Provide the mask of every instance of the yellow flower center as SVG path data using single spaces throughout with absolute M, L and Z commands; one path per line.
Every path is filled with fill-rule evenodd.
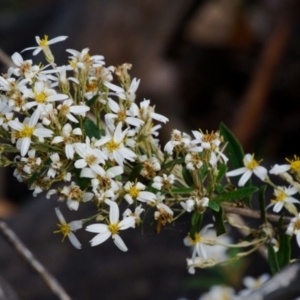
M 97 157 L 93 155 L 88 155 L 85 160 L 86 160 L 87 164 L 90 165 L 94 164 L 97 160 Z
M 69 113 L 69 106 L 64 104 L 62 104 L 60 108 L 60 112 L 64 115 L 67 115 L 65 114 Z
M 108 227 L 109 231 L 114 235 L 114 234 L 118 234 L 119 230 L 119 226 L 118 223 L 114 223 L 116 224 L 109 224 Z
M 45 93 L 41 92 L 43 93 L 36 94 L 35 97 L 36 102 L 41 103 L 45 103 L 47 97 L 46 97 Z
M 126 117 L 126 112 L 124 111 L 120 111 L 117 113 L 118 119 L 118 121 L 122 121 L 121 122 L 125 121 Z
M 285 200 L 287 196 L 288 195 L 284 192 L 280 190 L 277 190 L 277 192 L 276 199 L 270 201 L 273 203 L 276 202 L 280 202 Z
M 66 224 L 56 224 L 59 226 L 59 230 L 53 232 L 56 233 L 62 233 L 63 237 L 62 241 L 64 241 L 64 239 L 68 236 L 71 231 L 70 225 Z
M 254 170 L 258 165 L 259 167 L 259 163 L 260 164 L 262 160 L 258 161 L 257 162 L 254 158 L 254 154 L 252 154 L 252 160 L 250 162 L 246 163 L 245 164 L 246 168 L 251 169 L 249 170 Z
M 29 125 L 24 124 L 24 129 L 23 129 L 16 134 L 17 138 L 27 138 L 32 136 L 35 128 L 33 127 L 27 126 Z
M 115 142 L 112 140 L 106 144 L 106 146 L 110 153 L 111 152 L 112 152 L 118 149 L 119 149 L 119 144 Z
M 44 35 L 44 39 L 41 39 L 40 43 L 39 44 L 40 47 L 46 47 L 48 44 L 48 36 L 46 35 Z
M 98 89 L 98 86 L 96 81 L 92 81 L 92 82 L 86 84 L 86 92 L 90 92 L 95 91 Z
M 140 191 L 134 186 L 130 188 L 129 193 L 132 198 L 134 198 L 138 197 Z
M 201 237 L 200 234 L 196 233 L 195 235 L 195 239 L 192 239 L 190 236 L 190 240 L 191 244 L 195 245 L 201 241 Z
M 299 172 L 300 170 L 300 161 L 299 156 L 298 158 L 295 154 L 294 156 L 294 160 L 292 159 L 293 160 L 285 159 L 290 163 L 291 169 L 291 171 L 295 173 Z
M 218 133 L 214 133 L 213 131 L 210 133 L 206 132 L 206 134 L 204 134 L 202 138 L 203 142 L 209 142 L 209 143 L 215 140 L 219 137 Z
M 294 230 L 300 230 L 300 220 L 297 220 L 294 225 Z

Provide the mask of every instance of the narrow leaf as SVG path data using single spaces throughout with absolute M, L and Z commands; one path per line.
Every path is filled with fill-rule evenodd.
M 199 212 L 194 212 L 192 216 L 191 222 L 192 224 L 190 225 L 192 225 L 190 229 L 190 237 L 193 239 L 195 239 L 195 234 L 200 231 L 200 230 L 202 223 L 203 215 L 198 213 Z
M 86 178 L 80 177 L 81 171 L 81 169 L 76 169 L 75 167 L 74 171 L 75 175 L 75 183 L 79 186 L 81 190 L 83 190 L 88 187 L 90 183 L 90 179 L 88 178 Z
M 184 163 L 184 158 L 178 158 L 174 160 L 168 162 L 162 166 L 162 169 L 165 169 L 170 167 L 174 165 L 175 164 L 180 164 Z
M 134 166 L 129 176 L 129 180 L 133 182 L 137 179 L 140 173 L 143 168 L 143 165 L 141 164 L 136 164 L 138 165 Z
M 234 170 L 235 169 L 242 167 L 243 165 L 244 152 L 242 147 L 232 132 L 225 124 L 221 123 L 219 127 L 220 133 L 228 144 L 227 143 L 226 150 L 227 156 Z
M 271 272 L 273 275 L 276 274 L 279 270 L 279 266 L 276 254 L 274 249 L 272 245 L 270 243 L 268 246 L 268 259 L 270 267 Z
M 279 251 L 278 249 L 277 255 L 279 268 L 281 269 L 288 265 L 290 262 L 291 253 L 291 249 L 290 236 L 286 234 L 284 234 L 280 236 Z
M 244 187 L 237 190 L 228 192 L 220 195 L 212 199 L 218 203 L 225 202 L 229 202 L 241 199 L 251 195 L 255 192 L 258 191 L 258 188 L 254 187 Z
M 99 94 L 95 94 L 97 95 L 94 95 L 91 99 L 86 102 L 86 104 L 90 107 L 92 107 L 95 103 L 99 97 Z
M 213 214 L 215 218 L 216 230 L 216 232 L 217 236 L 221 235 L 225 233 L 226 233 L 226 229 L 224 223 L 224 212 L 222 208 L 223 207 L 219 207 L 219 211 L 213 211 Z
M 227 168 L 225 164 L 220 164 L 218 167 L 218 174 L 216 178 L 216 182 L 219 183 L 222 179 L 226 173 L 227 169 Z
M 211 199 L 208 204 L 209 207 L 213 210 L 218 212 L 220 208 L 220 207 L 215 201 L 211 201 Z
M 96 125 L 92 120 L 86 119 L 85 119 L 83 124 L 86 134 L 89 138 L 91 138 L 95 137 L 96 139 L 100 139 L 100 132 Z
M 189 194 L 194 191 L 194 188 L 173 188 L 175 189 L 171 189 L 172 193 L 188 194 Z
M 186 167 L 182 167 L 182 175 L 184 179 L 188 186 L 192 187 L 194 185 L 193 178 L 193 177 L 190 170 L 189 171 Z
M 259 204 L 261 215 L 262 222 L 265 223 L 267 222 L 266 217 L 266 210 L 265 197 L 265 193 L 267 186 L 265 185 L 263 186 L 261 186 L 259 190 Z

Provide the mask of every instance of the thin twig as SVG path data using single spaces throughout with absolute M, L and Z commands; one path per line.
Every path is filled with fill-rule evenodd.
M 4 237 L 12 246 L 18 253 L 33 269 L 42 279 L 45 283 L 56 296 L 61 300 L 71 300 L 71 298 L 59 283 L 45 268 L 33 255 L 28 249 L 20 240 L 14 232 L 8 226 L 4 221 L 0 219 L 0 231 Z
M 261 218 L 261 214 L 260 211 L 258 211 L 246 208 L 235 207 L 227 205 L 222 205 L 223 208 L 225 212 L 230 213 L 236 214 L 252 218 L 256 218 L 257 219 Z M 266 218 L 271 222 L 277 222 L 280 220 L 281 216 L 272 214 L 266 214 Z M 284 217 L 286 216 L 282 217 L 284 223 L 290 223 L 292 217 Z
M 0 48 L 0 60 L 5 66 L 9 68 L 9 67 L 13 67 L 15 66 L 13 62 L 9 56 Z

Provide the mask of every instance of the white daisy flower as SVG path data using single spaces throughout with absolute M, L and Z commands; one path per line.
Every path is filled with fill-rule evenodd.
M 63 116 L 65 116 L 71 121 L 77 123 L 79 122 L 72 114 L 84 117 L 86 114 L 90 109 L 89 107 L 83 104 L 81 105 L 73 105 L 73 103 L 74 103 L 72 99 L 67 99 L 69 100 L 65 100 L 62 104 L 60 104 L 57 108 Z
M 184 244 L 187 246 L 192 246 L 193 248 L 192 257 L 193 261 L 197 255 L 205 260 L 208 258 L 208 255 L 204 246 L 202 239 L 202 237 L 206 232 L 208 228 L 213 227 L 213 225 L 212 224 L 208 224 L 198 233 L 195 234 L 195 239 L 193 239 L 189 236 L 188 235 L 185 239 L 184 237 Z
M 100 175 L 105 175 L 105 172 L 103 168 L 98 164 L 103 163 L 104 163 L 107 158 L 105 154 L 100 150 L 95 148 L 90 147 L 90 141 L 89 137 L 86 137 L 86 143 L 75 143 L 75 150 L 77 153 L 81 158 L 82 159 L 77 160 L 74 165 L 75 167 L 81 169 L 86 167 L 87 166 Z
M 249 295 L 254 291 L 258 289 L 266 282 L 270 279 L 270 275 L 268 274 L 263 274 L 257 278 L 252 278 L 254 277 L 247 276 L 243 279 L 243 283 L 246 288 L 238 293 L 238 295 L 244 297 Z
M 288 226 L 286 233 L 287 234 L 291 236 L 295 234 L 296 236 L 297 243 L 300 248 L 300 213 L 298 213 L 298 215 L 296 217 L 292 218 L 290 224 Z
M 16 132 L 12 132 L 13 140 L 17 139 L 16 147 L 20 150 L 21 156 L 25 156 L 30 148 L 31 140 L 32 136 L 37 136 L 41 141 L 44 138 L 50 137 L 53 135 L 53 131 L 48 129 L 44 128 L 41 124 L 37 124 L 39 117 L 40 113 L 38 109 L 36 109 L 29 120 L 27 117 L 22 124 L 17 118 L 14 120 L 9 121 L 8 125 Z M 40 127 L 36 126 L 40 125 Z
M 162 188 L 166 189 L 170 189 L 172 186 L 175 180 L 175 176 L 173 174 L 167 175 L 166 174 L 162 174 L 162 176 L 158 176 L 154 177 L 152 185 L 151 185 L 152 187 L 158 189 L 156 190 L 161 190 Z
M 235 170 L 226 173 L 226 176 L 231 177 L 231 176 L 235 176 L 243 174 L 240 179 L 238 183 L 239 186 L 244 186 L 247 181 L 249 180 L 253 173 L 263 181 L 267 176 L 267 170 L 263 167 L 258 164 L 261 162 L 259 162 L 254 159 L 254 155 L 246 154 L 243 159 L 244 165 L 246 167 L 239 168 Z
M 135 78 L 133 78 L 130 85 L 128 89 L 125 90 L 124 88 L 120 87 L 109 82 L 105 82 L 104 85 L 115 92 L 118 97 L 123 100 L 129 100 L 130 102 L 134 102 L 136 97 L 136 92 L 138 88 L 140 81 Z
M 277 213 L 280 212 L 286 203 L 300 203 L 299 200 L 298 200 L 291 196 L 297 193 L 298 192 L 296 188 L 291 186 L 287 187 L 278 187 L 278 188 L 274 190 L 274 193 L 275 199 L 272 199 L 270 204 L 266 207 L 268 208 L 272 206 L 274 206 L 273 209 L 273 211 Z
M 73 159 L 74 157 L 75 150 L 74 149 L 75 141 L 77 140 L 76 136 L 81 136 L 82 134 L 82 132 L 80 128 L 78 128 L 72 129 L 72 126 L 68 123 L 66 124 L 65 124 L 62 130 L 62 136 L 57 136 L 52 140 L 52 144 L 54 144 L 64 142 L 65 144 L 65 153 L 67 158 L 69 159 Z
M 129 110 L 132 115 L 137 116 L 142 120 L 146 122 L 149 118 L 165 123 L 169 121 L 170 120 L 166 117 L 160 114 L 154 112 L 154 107 L 150 106 L 149 107 L 150 101 L 145 99 L 141 102 L 140 103 L 140 108 L 134 103 L 132 103 L 130 108 Z
M 125 160 L 133 161 L 136 156 L 136 154 L 131 150 L 124 145 L 124 140 L 125 140 L 128 129 L 129 128 L 125 129 L 122 133 L 122 123 L 120 122 L 115 129 L 113 135 L 108 131 L 107 130 L 107 135 L 96 142 L 95 145 L 97 147 L 102 145 L 102 149 L 111 161 L 115 160 L 120 166 L 123 166 Z
M 45 34 L 43 40 L 42 38 L 41 40 L 39 36 L 36 36 L 35 38 L 38 45 L 39 46 L 31 47 L 27 48 L 21 51 L 22 52 L 30 50 L 34 50 L 33 53 L 34 57 L 36 55 L 43 50 L 43 51 L 47 50 L 48 47 L 49 49 L 49 45 L 62 41 L 66 40 L 69 37 L 65 36 L 61 36 L 48 40 L 48 36 L 46 35 Z
M 66 49 L 66 53 L 67 52 L 73 55 L 69 57 L 69 61 L 71 68 L 77 71 L 80 69 L 87 69 L 90 67 L 95 67 L 95 68 L 103 66 L 106 63 L 102 60 L 105 58 L 101 55 L 96 55 L 90 56 L 88 52 L 89 52 L 89 48 L 84 48 L 80 53 L 79 51 L 72 49 Z
M 275 174 L 275 175 L 286 172 L 290 170 L 291 170 L 292 173 L 300 173 L 300 158 L 295 155 L 294 154 L 294 159 L 288 160 L 290 159 L 285 159 L 290 163 L 281 165 L 275 164 L 273 168 L 268 172 L 271 174 Z
M 82 228 L 82 222 L 80 221 L 73 221 L 69 223 L 66 223 L 65 219 L 59 209 L 60 208 L 55 208 L 55 212 L 60 222 L 60 224 L 58 224 L 59 228 L 59 230 L 53 232 L 56 233 L 62 233 L 63 235 L 63 241 L 62 239 L 63 242 L 65 238 L 68 237 L 71 243 L 75 248 L 80 249 L 81 249 L 81 244 L 77 238 L 74 234 L 75 231 Z
M 121 107 L 118 103 L 109 98 L 108 101 L 109 108 L 110 108 L 113 113 L 107 113 L 105 116 L 105 120 L 111 119 L 112 120 L 119 122 L 125 123 L 136 127 L 140 127 L 143 123 L 144 125 L 144 121 L 135 117 L 137 115 L 130 115 L 130 112 L 123 109 Z
M 106 204 L 110 206 L 109 219 L 108 224 L 93 224 L 86 227 L 87 231 L 95 233 L 99 233 L 90 241 L 92 247 L 100 244 L 107 240 L 110 237 L 112 237 L 116 246 L 122 251 L 126 252 L 128 249 L 122 239 L 118 234 L 120 230 L 124 230 L 132 227 L 135 222 L 135 218 L 133 216 L 129 216 L 125 218 L 121 221 L 119 221 L 119 209 L 118 205 L 114 202 L 109 200 L 105 200 Z
M 132 204 L 135 199 L 136 199 L 142 202 L 153 202 L 155 198 L 155 194 L 152 193 L 147 191 L 143 191 L 146 187 L 146 186 L 139 182 L 133 183 L 129 181 L 124 185 L 124 189 L 127 193 L 126 195 L 125 193 L 124 199 L 130 204 Z
M 200 300 L 213 300 L 220 299 L 237 300 L 241 298 L 235 296 L 235 292 L 233 288 L 231 287 L 225 286 L 221 286 L 215 285 L 210 288 L 209 292 L 206 293 L 202 295 L 199 299 Z
M 34 99 L 36 101 L 33 101 L 26 103 L 25 107 L 26 109 L 30 109 L 35 106 L 37 106 L 43 108 L 47 103 L 55 101 L 65 100 L 69 98 L 68 95 L 62 94 L 58 94 L 55 90 L 48 87 L 44 82 L 40 81 L 36 82 L 33 89 L 30 89 L 24 90 L 24 95 L 27 97 Z

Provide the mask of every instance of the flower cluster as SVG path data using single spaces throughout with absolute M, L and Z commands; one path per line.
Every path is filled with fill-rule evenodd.
M 80 249 L 81 245 L 74 232 L 82 228 L 96 235 L 90 240 L 91 246 L 99 245 L 111 237 L 118 248 L 123 251 L 129 250 L 121 237 L 121 230 L 138 227 L 144 222 L 146 213 L 151 216 L 157 233 L 165 226 L 174 222 L 184 214 L 190 217 L 190 230 L 184 243 L 193 247 L 192 258 L 187 260 L 190 273 L 194 273 L 196 267 L 206 267 L 229 261 L 249 254 L 264 244 L 275 244 L 277 236 L 266 220 L 253 237 L 253 241 L 243 241 L 236 244 L 227 238 L 207 236 L 206 230 L 210 227 L 216 227 L 218 236 L 226 231 L 224 221 L 235 227 L 241 226 L 225 216 L 226 210 L 247 205 L 246 200 L 259 189 L 252 186 L 250 178 L 253 174 L 274 188 L 274 197 L 260 214 L 265 215 L 265 209 L 273 206 L 274 213 L 279 213 L 285 208 L 295 216 L 285 230 L 288 235 L 296 234 L 300 246 L 300 215 L 295 205 L 300 202 L 292 196 L 300 191 L 300 160 L 296 157 L 285 165 L 275 165 L 268 173 L 280 175 L 290 186 L 277 186 L 269 179 L 267 170 L 250 153 L 240 158 L 240 165 L 228 172 L 228 159 L 232 166 L 232 153 L 226 153 L 226 146 L 234 141 L 222 136 L 230 131 L 224 127 L 214 132 L 192 131 L 191 135 L 176 129 L 171 132 L 170 139 L 163 148 L 158 141 L 159 130 L 168 118 L 156 112 L 150 100 L 145 99 L 138 103 L 136 94 L 141 80 L 129 76 L 131 65 L 126 63 L 119 66 L 106 66 L 103 55 L 89 55 L 88 47 L 81 51 L 67 49 L 68 56 L 66 65 L 58 66 L 49 46 L 68 37 L 62 36 L 49 40 L 45 38 L 36 37 L 37 46 L 28 48 L 22 51 L 33 50 L 33 56 L 43 51 L 47 64 L 34 64 L 32 60 L 25 60 L 20 53 L 14 53 L 11 58 L 15 65 L 0 77 L 0 136 L 4 142 L 0 145 L 0 166 L 14 166 L 14 175 L 19 181 L 27 184 L 34 196 L 46 190 L 46 198 L 55 197 L 71 210 L 79 210 L 82 204 L 95 205 L 95 214 L 67 224 L 58 207 L 56 213 L 60 223 L 58 232 L 69 239 L 76 248 Z M 227 257 L 227 247 L 248 248 L 234 258 Z M 214 223 L 203 227 L 202 220 L 206 211 Z M 236 188 L 230 181 L 229 177 L 241 175 Z M 222 255 L 212 255 L 213 250 L 221 249 Z M 124 212 L 119 212 L 125 204 Z M 15 156 L 10 160 L 12 152 Z

